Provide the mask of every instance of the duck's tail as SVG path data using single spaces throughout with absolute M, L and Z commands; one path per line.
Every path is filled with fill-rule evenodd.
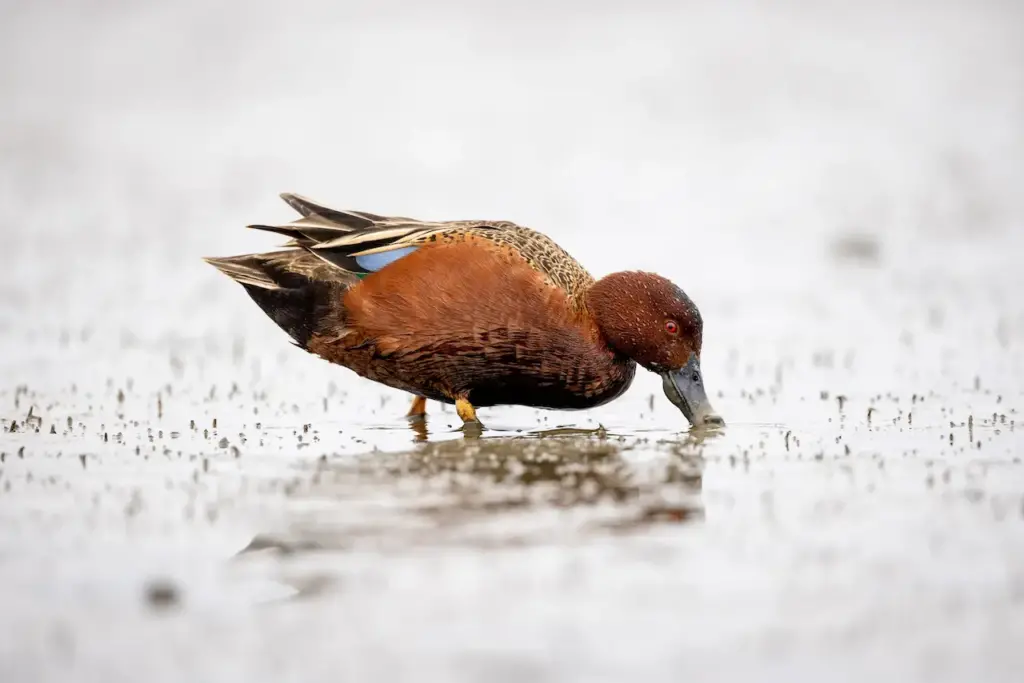
M 342 302 L 345 290 L 359 280 L 356 276 L 331 266 L 304 249 L 291 249 L 282 251 L 217 258 L 203 259 L 243 286 L 255 303 L 302 348 L 306 349 L 313 334 L 340 334 L 345 328 L 344 313 Z
M 280 197 L 302 216 L 291 222 L 277 225 L 254 224 L 247 227 L 280 234 L 290 238 L 283 251 L 205 260 L 242 285 L 257 304 L 304 349 L 313 333 L 340 335 L 344 330 L 342 299 L 345 291 L 365 276 L 382 268 L 413 251 L 433 234 L 472 224 L 481 229 L 492 229 L 492 225 L 478 222 L 448 223 L 433 223 L 402 217 L 387 217 L 361 211 L 333 209 L 293 193 L 282 193 Z

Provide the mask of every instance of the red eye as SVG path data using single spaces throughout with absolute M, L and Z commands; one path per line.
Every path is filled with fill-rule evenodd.
M 678 334 L 679 330 L 679 325 L 674 321 L 670 320 L 666 322 L 665 327 L 666 330 L 669 334 L 674 335 Z

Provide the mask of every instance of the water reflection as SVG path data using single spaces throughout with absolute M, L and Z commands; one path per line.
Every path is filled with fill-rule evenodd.
M 583 437 L 595 437 L 603 440 L 611 435 L 603 425 L 593 428 L 581 428 L 569 426 L 558 426 L 558 427 L 533 430 L 523 434 L 517 434 L 515 438 Z M 708 423 L 688 427 L 688 431 L 682 433 L 685 441 L 700 443 L 720 435 L 725 431 L 725 424 Z M 455 430 L 463 435 L 464 440 L 474 440 L 484 438 L 508 438 L 505 432 L 490 429 L 478 423 L 473 424 L 465 424 Z M 407 418 L 408 426 L 413 435 L 413 443 L 423 443 L 430 440 L 429 420 L 421 415 Z
M 506 490 L 548 485 L 543 496 L 550 504 L 569 505 L 594 501 L 606 497 L 620 502 L 636 494 L 633 470 L 623 457 L 621 445 L 600 439 L 557 438 L 535 439 L 513 437 L 484 439 L 470 443 L 457 441 L 429 442 L 408 453 L 384 458 L 368 465 L 369 470 L 394 478 L 417 477 L 436 481 L 446 478 L 463 491 L 469 485 L 481 488 L 502 488 Z
M 415 416 L 407 418 L 409 426 L 414 436 L 414 442 L 419 443 L 428 441 L 429 433 L 427 425 L 427 420 L 421 416 Z
M 704 430 L 659 441 L 645 438 L 612 436 L 602 429 L 585 431 L 560 428 L 541 433 L 471 440 L 423 441 L 404 453 L 374 453 L 342 461 L 320 460 L 303 485 L 295 487 L 292 520 L 284 532 L 257 535 L 239 555 L 256 562 L 269 556 L 282 573 L 281 580 L 295 589 L 295 599 L 330 591 L 338 554 L 403 552 L 415 548 L 456 545 L 481 551 L 563 543 L 574 536 L 638 533 L 655 526 L 700 523 L 705 512 L 702 498 L 705 445 L 718 434 Z
M 321 461 L 308 493 L 316 497 L 351 501 L 355 496 L 402 491 L 409 494 L 402 499 L 402 515 L 428 515 L 442 525 L 512 509 L 543 508 L 568 508 L 609 504 L 626 517 L 654 520 L 688 521 L 699 517 L 704 462 L 703 452 L 707 443 L 720 435 L 720 431 L 701 430 L 658 442 L 642 438 L 609 436 L 605 430 L 557 429 L 512 437 L 496 437 L 471 440 L 422 441 L 408 451 L 396 453 L 374 453 L 340 462 Z

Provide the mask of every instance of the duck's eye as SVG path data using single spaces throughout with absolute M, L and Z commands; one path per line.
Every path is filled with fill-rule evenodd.
M 679 330 L 679 325 L 674 321 L 670 320 L 666 322 L 665 327 L 666 330 L 669 334 L 674 335 L 678 334 Z

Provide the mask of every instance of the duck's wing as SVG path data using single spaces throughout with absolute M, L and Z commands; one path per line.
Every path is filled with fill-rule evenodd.
M 282 225 L 252 225 L 248 227 L 279 233 L 292 238 L 287 246 L 299 247 L 330 265 L 360 277 L 379 270 L 427 244 L 465 241 L 472 236 L 488 240 L 496 245 L 514 249 L 534 268 L 545 275 L 574 299 L 594 281 L 591 275 L 571 256 L 546 235 L 507 221 L 472 220 L 432 222 L 403 217 L 387 217 L 362 211 L 334 209 L 295 194 L 285 193 L 280 196 L 303 217 Z
M 296 193 L 281 193 L 281 198 L 304 217 L 317 216 L 340 225 L 347 225 L 354 220 L 353 226 L 358 227 L 365 225 L 364 220 L 369 222 L 386 220 L 386 217 L 370 213 L 357 211 L 342 211 L 331 208 Z
M 299 213 L 301 217 L 289 223 L 280 225 L 252 224 L 249 228 L 273 232 L 291 237 L 292 241 L 285 245 L 293 247 L 311 246 L 352 232 L 373 229 L 377 224 L 388 221 L 387 217 L 364 212 L 332 209 L 300 195 L 292 193 L 281 193 L 281 198 Z

